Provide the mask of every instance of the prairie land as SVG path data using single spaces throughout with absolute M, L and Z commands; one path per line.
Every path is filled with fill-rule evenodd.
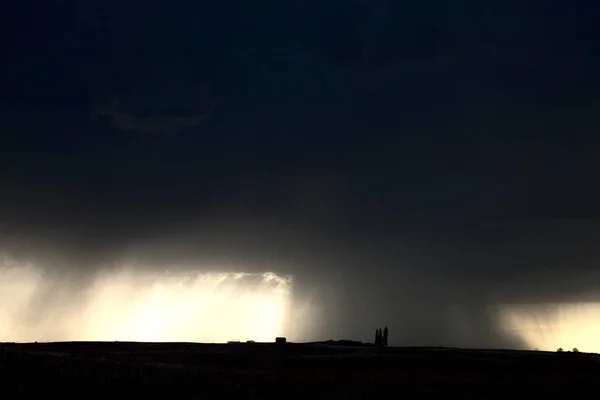
M 308 399 L 316 397 L 334 399 L 423 398 L 498 398 L 577 398 L 600 393 L 600 356 L 594 354 L 499 350 L 474 350 L 447 348 L 387 348 L 378 350 L 368 345 L 335 342 L 274 344 L 266 343 L 201 344 L 197 343 L 72 342 L 54 343 L 0 344 L 0 375 L 2 391 L 7 398 L 30 398 L 55 395 L 88 399 L 112 398 L 145 399 L 161 398 L 174 399 Z

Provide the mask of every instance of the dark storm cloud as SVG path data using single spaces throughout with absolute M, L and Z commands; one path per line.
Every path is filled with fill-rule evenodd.
M 147 133 L 151 133 L 156 132 L 168 134 L 173 134 L 181 130 L 200 125 L 212 114 L 213 110 L 203 110 L 197 114 L 179 116 L 171 115 L 138 115 L 126 109 L 121 109 L 112 105 L 95 104 L 92 108 L 92 120 L 95 121 L 105 116 L 113 127 L 119 130 Z
M 6 92 L 2 145 L 2 249 L 12 257 L 31 260 L 74 285 L 82 285 L 99 267 L 127 258 L 161 271 L 168 265 L 275 272 L 295 275 L 295 293 L 323 306 L 325 319 L 314 327 L 311 338 L 343 337 L 370 340 L 372 328 L 387 323 L 394 330 L 395 343 L 520 347 L 519 339 L 503 336 L 492 312 L 497 304 L 576 300 L 593 288 L 594 240 L 598 233 L 595 180 L 598 168 L 591 134 L 597 130 L 598 83 L 590 13 L 552 3 L 486 3 L 478 8 L 463 3 L 329 2 L 298 1 L 275 6 L 268 2 L 220 5 L 184 11 L 147 5 L 142 19 L 138 7 L 105 5 L 106 20 L 91 10 L 73 10 L 60 30 L 49 30 L 47 49 L 29 36 L 31 55 L 12 51 L 14 76 Z M 89 125 L 90 107 L 105 90 L 138 99 L 134 111 L 92 107 L 111 123 Z M 139 130 L 143 115 L 166 128 L 187 126 L 175 135 L 144 139 L 119 130 L 124 127 Z M 208 119 L 200 118 L 213 99 L 226 99 Z M 51 287 L 33 302 L 46 305 L 56 287 Z M 38 20 L 39 36 L 48 26 Z M 203 111 L 188 118 L 190 108 Z

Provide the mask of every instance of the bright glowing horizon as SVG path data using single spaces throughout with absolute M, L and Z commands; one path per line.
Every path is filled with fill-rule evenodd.
M 548 351 L 555 351 L 559 348 L 563 348 L 566 352 L 576 347 L 579 351 L 586 352 L 600 353 L 600 304 L 595 302 L 584 302 L 580 303 L 565 303 L 537 305 L 514 305 L 501 307 L 500 322 L 505 329 L 520 336 L 530 348 Z
M 91 285 L 77 292 L 68 286 L 46 282 L 40 269 L 31 265 L 19 266 L 11 265 L 0 270 L 0 341 L 30 342 L 35 341 L 74 341 L 225 342 L 229 340 L 273 341 L 275 337 L 285 335 L 293 329 L 288 319 L 291 302 L 292 279 L 270 273 L 254 274 L 244 273 L 210 273 L 149 275 L 139 273 L 132 269 L 123 269 L 118 272 L 105 272 L 94 279 Z M 40 306 L 35 297 L 40 290 L 47 290 L 46 285 L 57 292 L 51 294 L 51 304 L 41 304 L 40 312 L 34 309 Z M 33 321 L 28 320 L 27 313 L 37 313 Z
M 182 342 L 273 341 L 276 336 L 285 336 L 292 340 L 316 340 L 310 330 L 320 323 L 319 309 L 306 300 L 304 304 L 294 304 L 293 279 L 272 273 L 172 272 L 150 273 L 151 269 L 128 265 L 117 269 L 104 269 L 86 280 L 45 273 L 43 268 L 30 264 L 5 260 L 0 267 L 0 342 L 103 341 Z M 600 303 L 582 303 L 535 305 L 504 305 L 499 307 L 498 322 L 503 329 L 521 337 L 530 349 L 554 351 L 560 347 L 566 350 L 576 348 L 584 352 L 600 352 Z

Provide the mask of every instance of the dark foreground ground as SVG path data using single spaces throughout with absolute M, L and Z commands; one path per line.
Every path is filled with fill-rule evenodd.
M 156 398 L 173 399 L 332 399 L 469 398 L 501 399 L 514 398 L 594 398 L 600 396 L 600 362 L 597 355 L 578 353 L 558 353 L 491 350 L 469 350 L 438 348 L 388 348 L 379 355 L 373 347 L 359 346 L 341 346 L 334 343 L 310 344 L 229 344 L 223 345 L 180 343 L 157 344 L 116 342 L 111 343 L 73 342 L 69 343 L 0 344 L 0 397 L 8 399 L 60 397 L 86 399 L 152 399 Z

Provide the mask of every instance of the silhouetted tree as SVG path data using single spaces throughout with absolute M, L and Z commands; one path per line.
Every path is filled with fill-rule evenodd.
M 381 347 L 382 343 L 383 336 L 381 328 L 377 328 L 376 330 L 375 345 L 379 347 L 380 345 Z
M 561 348 L 558 348 L 557 351 L 558 352 L 562 352 L 565 351 Z
M 576 348 L 572 348 L 574 349 L 572 350 L 574 353 L 578 353 L 580 351 Z
M 388 327 L 386 326 L 383 331 L 382 338 L 382 345 L 385 347 L 389 346 L 388 345 Z

